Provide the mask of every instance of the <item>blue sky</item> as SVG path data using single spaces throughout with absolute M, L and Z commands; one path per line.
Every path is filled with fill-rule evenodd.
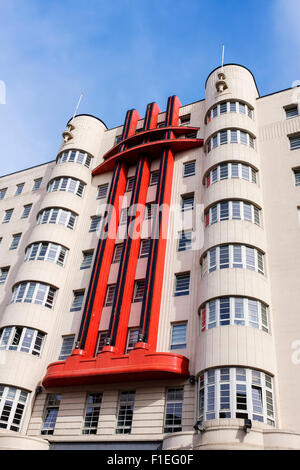
M 0 174 L 5 174 L 55 159 L 66 122 L 72 116 L 81 91 L 84 95 L 78 112 L 99 116 L 110 128 L 122 124 L 127 110 L 134 107 L 143 115 L 148 102 L 157 101 L 161 109 L 165 109 L 167 97 L 176 93 L 183 105 L 204 98 L 204 86 L 208 73 L 220 64 L 222 43 L 225 44 L 225 63 L 239 63 L 250 68 L 255 76 L 261 95 L 291 87 L 294 80 L 300 80 L 300 15 L 299 0 L 109 0 L 0 0 L 0 79 L 6 84 L 6 104 L 0 104 L 0 129 L 1 157 Z

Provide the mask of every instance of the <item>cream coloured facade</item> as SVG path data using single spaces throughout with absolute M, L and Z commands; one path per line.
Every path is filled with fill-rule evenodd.
M 179 122 L 167 124 L 169 110 L 158 112 L 156 125 L 149 124 L 152 114 L 137 120 L 137 129 L 125 136 L 126 125 L 109 130 L 99 118 L 80 114 L 67 124 L 56 160 L 0 178 L 0 275 L 0 449 L 259 449 L 300 449 L 300 409 L 297 398 L 300 392 L 300 337 L 298 307 L 300 303 L 300 211 L 300 92 L 294 88 L 260 97 L 253 74 L 243 66 L 230 64 L 212 71 L 207 80 L 204 99 L 178 108 Z M 109 200 L 116 171 L 110 162 L 125 161 L 127 179 L 137 178 L 139 161 L 133 152 L 139 145 L 149 158 L 150 181 L 146 188 L 145 201 L 148 205 L 157 201 L 159 187 L 170 187 L 170 207 L 180 206 L 187 217 L 184 229 L 187 239 L 178 234 L 177 213 L 170 210 L 165 251 L 158 245 L 158 261 L 163 269 L 159 302 L 153 307 L 149 323 L 158 342 L 153 346 L 142 333 L 142 321 L 149 270 L 149 252 L 135 254 L 133 245 L 127 259 L 100 259 L 99 231 L 95 217 L 106 218 L 98 207 Z M 135 142 L 142 130 L 160 132 L 165 126 L 174 133 L 168 145 L 174 145 L 174 168 L 169 180 L 155 179 L 162 172 L 159 152 L 153 149 L 163 139 Z M 89 322 L 94 322 L 94 313 L 87 315 L 89 307 L 101 290 L 105 292 L 97 324 L 98 342 L 93 354 L 86 353 L 88 341 L 93 344 L 93 327 L 89 326 L 85 344 L 81 333 Z M 112 366 L 110 380 L 106 373 L 102 357 L 130 362 L 116 374 Z M 188 364 L 188 374 L 182 371 L 171 372 L 159 364 L 164 358 Z M 99 265 L 107 270 L 107 282 L 93 291 L 93 280 Z M 150 374 L 139 354 L 143 350 L 150 351 L 158 365 Z M 126 275 L 124 282 L 133 276 L 134 290 L 131 298 L 122 281 L 122 264 L 134 267 Z M 125 292 L 119 318 L 113 315 L 116 299 L 107 292 L 112 285 L 112 292 Z M 118 338 L 131 334 L 132 348 L 117 348 Z M 136 188 L 134 184 L 132 191 L 123 191 L 122 207 L 128 207 Z M 127 229 L 120 224 L 114 246 L 125 243 L 122 234 Z M 144 218 L 141 239 L 148 240 L 150 221 Z M 98 346 L 101 332 L 107 341 L 102 352 Z M 190 233 L 199 237 L 197 245 L 189 242 Z M 110 333 L 118 320 L 117 341 Z M 154 276 L 156 283 L 160 272 L 158 266 Z M 122 313 L 128 307 L 128 318 Z M 130 264 L 135 255 L 137 264 Z

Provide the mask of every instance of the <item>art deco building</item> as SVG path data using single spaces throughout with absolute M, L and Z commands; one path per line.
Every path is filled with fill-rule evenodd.
M 88 115 L 78 115 L 67 123 L 57 158 L 53 161 L 2 177 L 0 181 L 0 297 L 0 449 L 300 449 L 300 224 L 300 146 L 299 87 L 260 97 L 253 74 L 243 66 L 230 64 L 212 71 L 205 84 L 205 99 L 183 106 L 175 95 L 165 103 L 148 105 L 143 117 L 134 109 L 127 112 L 124 125 L 109 130 L 99 118 Z

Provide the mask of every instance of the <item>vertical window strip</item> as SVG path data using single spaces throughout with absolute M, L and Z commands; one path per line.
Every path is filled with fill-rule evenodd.
M 70 335 L 62 338 L 62 344 L 60 353 L 58 359 L 59 361 L 63 361 L 64 360 L 72 354 L 72 352 L 74 344 L 75 339 L 75 335 Z
M 135 397 L 135 391 L 124 391 L 120 393 L 118 411 L 117 421 L 116 434 L 130 434 L 132 429 L 133 413 L 134 409 Z
M 91 393 L 88 394 L 86 406 L 85 411 L 84 425 L 82 430 L 82 434 L 97 434 L 97 430 L 100 413 L 102 401 L 102 393 Z
M 25 205 L 23 211 L 21 218 L 22 219 L 28 218 L 29 215 L 32 207 L 32 204 L 27 204 L 29 205 Z
M 182 322 L 184 323 L 176 323 L 171 325 L 171 335 L 170 350 L 179 349 L 185 349 L 186 347 L 187 335 L 187 322 Z
M 6 281 L 10 267 L 1 267 L 0 270 L 0 285 L 4 284 Z
M 165 423 L 164 421 L 164 433 L 170 433 L 182 431 L 183 406 L 184 390 L 183 386 L 176 388 L 171 388 L 167 389 L 166 398 Z
M 132 350 L 133 350 L 135 345 L 138 341 L 139 328 L 129 328 L 128 330 L 126 346 L 125 350 L 125 354 L 127 354 Z
M 47 397 L 46 404 L 44 412 L 43 423 L 41 433 L 43 435 L 53 435 L 61 401 L 61 395 L 57 394 L 49 394 Z

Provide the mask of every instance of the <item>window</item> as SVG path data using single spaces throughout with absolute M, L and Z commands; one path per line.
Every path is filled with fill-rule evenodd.
M 106 198 L 108 189 L 108 183 L 106 183 L 98 186 L 97 199 L 102 199 Z
M 177 296 L 189 295 L 190 277 L 190 273 L 183 273 L 181 274 L 176 274 L 175 277 L 175 291 L 174 295 Z
M 180 117 L 179 116 L 179 120 L 180 126 L 185 126 L 190 124 L 191 115 L 189 114 L 185 114 L 187 115 L 184 115 Z
M 64 267 L 67 254 L 68 250 L 64 247 L 60 245 L 54 243 L 46 242 L 38 242 L 32 244 L 27 247 L 24 260 L 25 262 L 30 261 L 49 261 L 57 264 Z
M 122 208 L 120 213 L 119 224 L 120 225 L 126 225 L 127 223 L 128 208 Z
M 122 139 L 122 135 L 118 135 L 117 137 L 116 135 L 115 141 L 115 145 L 117 145 Z
M 226 220 L 242 220 L 249 221 L 258 225 L 260 225 L 260 211 L 257 207 L 252 204 L 246 202 L 240 201 L 223 201 L 212 206 L 205 214 L 206 226 L 214 224 L 214 223 Z
M 208 112 L 205 120 L 206 124 L 212 120 L 214 118 L 220 115 L 227 113 L 239 113 L 244 114 L 251 118 L 252 120 L 254 117 L 253 108 L 246 104 L 241 102 L 231 101 L 227 101 L 225 102 L 219 103 L 219 104 L 215 106 L 210 110 Z
M 81 254 L 83 254 L 83 256 L 80 268 L 81 270 L 85 269 L 89 269 L 91 267 L 93 256 L 93 250 L 89 250 L 91 251 L 85 251 Z
M 209 153 L 213 149 L 221 145 L 231 143 L 237 143 L 246 145 L 252 147 L 250 148 L 255 148 L 255 138 L 248 133 L 247 132 L 235 129 L 227 129 L 216 134 L 210 139 L 207 141 L 206 148 L 206 152 Z
M 22 193 L 24 186 L 25 183 L 20 183 L 22 184 L 18 184 L 17 187 L 15 194 L 16 195 L 20 195 Z
M 73 293 L 73 299 L 70 311 L 80 311 L 82 307 L 83 303 L 84 295 L 84 291 L 76 291 L 74 292 Z
M 140 249 L 139 258 L 145 258 L 149 257 L 151 244 L 151 239 L 149 238 L 147 239 L 141 239 Z
M 114 284 L 107 286 L 107 290 L 105 303 L 105 307 L 113 306 L 112 305 L 114 300 L 116 285 Z
M 232 163 L 221 164 L 209 171 L 210 172 L 206 175 L 205 182 L 207 189 L 211 185 L 223 179 L 236 178 L 245 179 L 250 182 L 257 183 L 257 171 L 253 168 L 246 164 L 236 163 L 232 162 Z
M 251 419 L 255 421 L 263 422 L 273 426 L 275 425 L 272 377 L 262 372 L 246 368 L 241 368 L 227 367 L 225 368 L 211 369 L 200 375 L 198 383 L 198 418 L 205 421 L 214 419 L 231 418 Z
M 29 205 L 25 205 L 23 211 L 21 218 L 22 219 L 28 218 L 29 215 L 32 207 L 32 204 L 27 204 Z
M 178 251 L 183 251 L 190 250 L 192 247 L 192 231 L 184 231 L 180 233 L 178 243 Z
M 178 388 L 168 388 L 166 396 L 166 407 L 164 429 L 164 433 L 170 433 L 182 431 L 183 399 L 184 390 L 182 386 Z
M 59 361 L 63 361 L 64 360 L 72 354 L 75 339 L 75 335 L 69 335 L 71 336 L 66 336 L 62 338 L 62 344 L 60 353 L 58 359 Z
M 150 180 L 149 184 L 150 186 L 157 185 L 159 180 L 159 174 L 160 174 L 159 170 L 155 170 L 157 171 L 152 171 L 150 174 Z
M 0 428 L 4 429 L 8 429 L 12 431 L 19 432 L 21 428 L 22 420 L 23 415 L 29 393 L 24 390 L 11 387 L 3 385 L 0 385 Z
M 135 391 L 124 391 L 120 393 L 119 402 L 117 422 L 116 434 L 130 434 L 131 432 L 133 416 L 135 397 Z
M 12 237 L 12 241 L 9 249 L 12 250 L 13 250 L 17 249 L 22 234 L 14 234 Z
M 32 303 L 42 305 L 48 308 L 52 308 L 53 307 L 56 291 L 57 289 L 49 285 L 41 283 L 35 282 L 21 282 L 14 287 L 12 296 L 11 303 Z
M 195 175 L 195 161 L 190 162 L 184 163 L 183 169 L 184 167 L 183 176 L 186 177 Z
M 138 280 L 136 281 L 135 282 L 134 293 L 133 300 L 134 304 L 136 302 L 142 302 L 145 289 L 145 280 Z
M 62 178 L 57 178 L 51 181 L 50 182 L 48 186 L 48 192 L 64 191 L 73 193 L 81 197 L 83 196 L 85 185 L 83 182 L 77 179 L 69 177 L 60 177 Z
M 123 247 L 123 243 L 119 243 L 121 244 L 116 244 L 114 248 L 114 251 L 112 263 L 119 263 L 121 259 L 122 251 Z
M 43 424 L 41 432 L 42 435 L 53 435 L 58 414 L 61 401 L 61 395 L 57 394 L 48 394 L 44 413 Z
M 9 270 L 9 267 L 3 267 L 1 268 L 0 269 L 0 285 L 4 284 L 7 278 Z
M 5 211 L 5 215 L 3 219 L 2 223 L 8 223 L 10 221 L 13 211 L 13 209 L 10 209 Z
M 185 349 L 186 347 L 186 343 L 187 323 L 185 322 L 181 323 L 175 323 L 171 325 L 171 339 L 170 350 L 179 349 Z
M 32 191 L 35 191 L 39 189 L 42 181 L 42 178 L 37 178 L 39 179 L 35 179 L 34 182 L 33 186 Z
M 127 180 L 126 188 L 126 192 L 132 191 L 134 185 L 135 179 L 134 175 L 133 177 L 128 177 Z
M 75 225 L 76 219 L 77 218 L 76 214 L 71 211 L 60 208 L 49 208 L 42 210 L 39 214 L 37 224 L 46 224 L 44 223 L 57 224 L 62 225 L 68 228 L 73 229 Z
M 185 211 L 193 210 L 194 206 L 194 194 L 190 194 L 192 195 L 183 195 L 181 198 L 181 208 L 182 212 L 187 212 Z
M 0 334 L 0 350 L 10 350 L 23 352 L 34 355 L 38 357 L 40 356 L 43 343 L 45 338 L 45 334 L 40 331 L 30 328 L 23 327 L 19 326 L 8 326 L 10 327 L 3 328 Z
M 86 406 L 85 411 L 84 426 L 81 434 L 96 434 L 97 430 L 102 400 L 102 393 L 92 393 L 88 394 Z
M 77 163 L 85 166 L 90 169 L 90 166 L 92 158 L 89 154 L 80 151 L 72 150 L 68 150 L 70 151 L 66 151 L 59 155 L 58 159 L 57 160 L 57 164 L 59 164 L 69 162 Z
M 289 119 L 295 117 L 299 115 L 298 108 L 298 106 L 297 105 L 293 105 L 291 106 L 285 107 L 286 119 Z
M 5 196 L 7 189 L 8 188 L 4 188 L 0 190 L 0 200 L 3 200 Z
M 242 268 L 252 270 L 264 275 L 264 256 L 262 252 L 255 248 L 250 247 L 243 245 L 235 244 L 233 245 L 223 245 L 212 248 L 203 256 L 201 261 L 202 273 L 202 277 L 207 274 L 207 269 L 210 274 L 217 269 L 232 268 Z
M 97 342 L 96 353 L 95 355 L 97 356 L 102 350 L 102 349 L 105 345 L 105 341 L 108 333 L 108 331 L 100 331 L 98 334 L 98 338 Z
M 95 216 L 91 217 L 89 232 L 95 232 L 100 228 L 101 216 Z
M 295 180 L 295 184 L 296 186 L 300 186 L 300 169 L 294 169 L 293 172 L 294 172 Z
M 146 203 L 145 206 L 145 212 L 144 216 L 145 220 L 148 220 L 152 218 L 153 217 L 152 204 L 150 203 Z
M 139 328 L 129 328 L 128 331 L 126 346 L 125 354 L 127 354 L 133 349 L 135 345 L 138 341 Z
M 289 137 L 290 143 L 290 150 L 300 149 L 300 134 L 297 134 L 299 135 Z
M 201 319 L 200 317 L 201 330 L 204 331 L 218 326 L 233 325 L 248 326 L 269 332 L 267 306 L 260 301 L 243 297 L 221 297 L 207 302 L 201 307 Z

